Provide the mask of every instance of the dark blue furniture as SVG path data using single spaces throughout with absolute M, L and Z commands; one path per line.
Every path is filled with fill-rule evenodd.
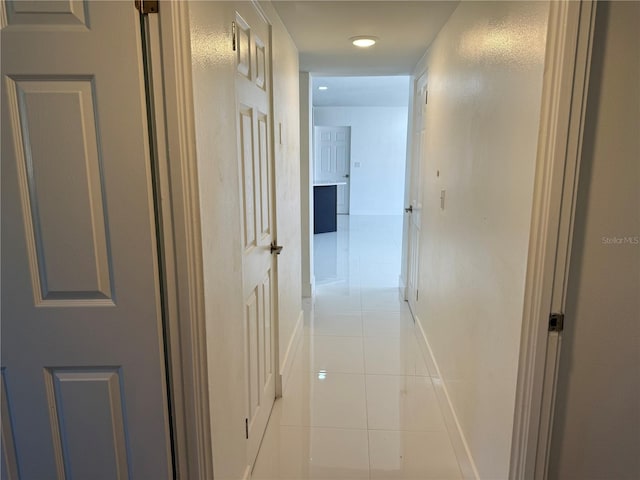
M 320 233 L 333 232 L 337 231 L 337 185 L 314 185 L 314 234 Z

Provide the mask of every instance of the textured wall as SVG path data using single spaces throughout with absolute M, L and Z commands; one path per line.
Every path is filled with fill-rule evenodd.
M 264 3 L 265 11 L 273 23 L 274 125 L 276 134 L 275 149 L 275 165 L 277 240 L 284 248 L 277 260 L 278 272 L 278 286 L 280 367 L 282 368 L 287 348 L 302 310 L 301 271 L 301 203 L 300 180 L 300 118 L 298 53 L 296 47 L 270 3 Z
M 238 425 L 245 417 L 245 404 L 237 399 L 244 398 L 245 383 L 242 345 L 244 341 L 241 318 L 243 318 L 242 275 L 240 207 L 235 137 L 236 133 L 235 102 L 235 85 L 235 53 L 229 48 L 230 28 L 235 15 L 231 4 L 222 2 L 191 2 L 189 6 L 191 37 L 194 103 L 203 249 L 203 262 L 211 418 L 213 438 L 213 458 L 215 476 L 228 479 L 241 478 L 246 464 L 245 434 Z
M 481 478 L 506 480 L 509 463 L 526 268 L 548 13 L 548 2 L 462 2 L 439 34 L 416 73 L 428 69 L 429 101 L 426 111 L 426 136 L 422 161 L 423 203 L 418 315 L 432 348 L 456 413 Z M 445 210 L 440 207 L 440 190 L 446 190 Z
M 300 72 L 299 80 L 300 96 L 300 172 L 301 216 L 302 256 L 302 296 L 311 297 L 313 289 L 313 263 L 311 259 L 311 253 L 313 249 L 312 222 L 309 213 L 313 206 L 312 195 L 313 174 L 311 168 L 312 151 L 311 153 L 312 135 L 311 80 L 309 72 Z

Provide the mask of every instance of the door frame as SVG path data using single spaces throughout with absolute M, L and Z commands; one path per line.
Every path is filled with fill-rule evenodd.
M 586 105 L 596 10 L 596 0 L 551 2 L 550 6 L 538 147 L 524 304 L 509 479 L 546 479 L 554 412 L 557 376 L 563 332 L 549 332 L 549 317 L 551 313 L 564 313 L 569 260 L 571 248 Z
M 148 51 L 151 87 L 149 95 L 152 105 L 152 118 L 155 122 L 156 177 L 158 194 L 157 205 L 159 240 L 162 245 L 162 262 L 165 311 L 165 343 L 172 429 L 174 468 L 178 478 L 208 480 L 213 478 L 213 464 L 205 317 L 204 310 L 203 264 L 195 132 L 195 125 L 188 2 L 161 2 L 159 12 L 147 16 L 149 40 Z
M 424 86 L 428 90 L 428 69 L 423 69 L 412 75 L 412 79 L 409 100 L 409 127 L 407 131 L 407 148 L 405 174 L 405 185 L 404 200 L 405 208 L 403 218 L 403 251 L 401 260 L 400 291 L 403 299 L 410 303 L 408 289 L 412 272 L 411 264 L 412 260 L 411 255 L 412 240 L 411 235 L 411 225 L 413 221 L 413 211 L 419 211 L 422 207 L 422 198 L 418 198 L 416 204 L 412 203 L 413 192 L 412 187 L 416 172 L 420 175 L 423 149 L 416 142 L 417 129 L 424 125 L 424 106 L 422 102 L 421 90 Z M 422 111 L 417 110 L 418 101 Z M 419 268 L 419 252 L 417 259 Z M 419 197 L 424 196 L 421 191 Z M 411 207 L 411 211 L 406 210 Z M 416 312 L 413 312 L 415 318 Z
M 580 160 L 584 114 L 596 6 L 594 0 L 551 2 L 550 7 L 546 62 L 527 274 L 510 471 L 510 479 L 545 478 L 555 387 L 555 378 L 561 335 L 548 335 L 548 316 L 551 308 L 564 305 L 564 292 L 572 232 L 576 181 Z M 154 79 L 161 78 L 162 94 L 155 90 L 153 96 L 163 100 L 156 110 L 156 118 L 165 118 L 164 135 L 166 157 L 160 161 L 166 182 L 160 184 L 163 240 L 170 240 L 172 247 L 165 256 L 167 291 L 167 301 L 171 307 L 167 326 L 169 360 L 176 468 L 180 478 L 211 479 L 213 475 L 205 331 L 202 261 L 191 67 L 190 37 L 187 2 L 162 2 L 158 16 L 159 42 L 152 46 L 161 65 L 154 73 Z
M 417 83 L 419 78 L 426 74 L 426 70 L 411 73 L 411 80 L 409 92 L 408 109 L 407 143 L 406 148 L 405 178 L 404 195 L 404 205 L 406 209 L 409 205 L 411 200 L 411 174 L 414 162 L 416 161 L 414 153 L 414 137 L 416 126 L 416 117 L 415 107 Z M 403 215 L 403 234 L 402 245 L 401 268 L 399 283 L 399 287 L 401 298 L 407 301 L 407 288 L 409 276 L 409 236 L 410 220 L 408 215 Z

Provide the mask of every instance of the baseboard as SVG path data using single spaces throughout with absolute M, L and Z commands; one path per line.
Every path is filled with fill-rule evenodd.
M 242 480 L 250 480 L 252 471 L 252 467 L 251 466 L 247 466 L 243 475 Z
M 304 311 L 301 310 L 292 334 L 289 340 L 284 358 L 280 370 L 280 376 L 279 383 L 280 387 L 277 392 L 277 396 L 280 397 L 286 386 L 292 367 L 295 357 L 297 346 L 303 335 L 304 315 Z
M 464 479 L 475 480 L 480 480 L 479 474 L 449 395 L 447 389 L 446 385 L 442 378 L 437 362 L 419 318 L 414 315 L 416 327 L 419 333 L 418 338 L 418 342 L 426 361 L 428 370 L 432 378 L 437 399 L 444 417 L 445 423 Z

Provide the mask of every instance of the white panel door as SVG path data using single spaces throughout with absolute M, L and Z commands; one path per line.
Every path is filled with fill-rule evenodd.
M 349 214 L 350 182 L 350 127 L 329 127 L 321 126 L 315 128 L 315 162 L 314 183 L 333 182 L 340 183 L 337 187 L 337 214 Z
M 241 221 L 243 232 L 242 238 L 243 274 L 244 321 L 245 342 L 247 463 L 253 465 L 270 415 L 275 398 L 275 370 L 274 327 L 276 288 L 275 255 L 271 253 L 271 244 L 274 240 L 273 163 L 271 135 L 272 128 L 270 90 L 271 86 L 270 57 L 270 26 L 250 2 L 237 2 L 236 7 L 236 52 L 237 64 L 236 81 L 237 103 L 238 158 L 242 204 Z
M 416 82 L 414 98 L 414 135 L 412 143 L 413 152 L 411 160 L 410 195 L 410 205 L 408 209 L 409 218 L 408 247 L 407 291 L 406 296 L 411 309 L 415 314 L 419 295 L 419 288 L 418 284 L 420 259 L 419 248 L 421 229 L 422 190 L 421 167 L 423 159 L 423 148 L 426 128 L 425 115 L 427 90 L 426 75 L 422 75 Z
M 2 253 L 2 351 L 3 471 L 9 478 L 34 479 L 169 479 L 172 475 L 159 284 L 139 17 L 132 2 L 21 1 L 5 3 L 8 25 L 2 30 Z

